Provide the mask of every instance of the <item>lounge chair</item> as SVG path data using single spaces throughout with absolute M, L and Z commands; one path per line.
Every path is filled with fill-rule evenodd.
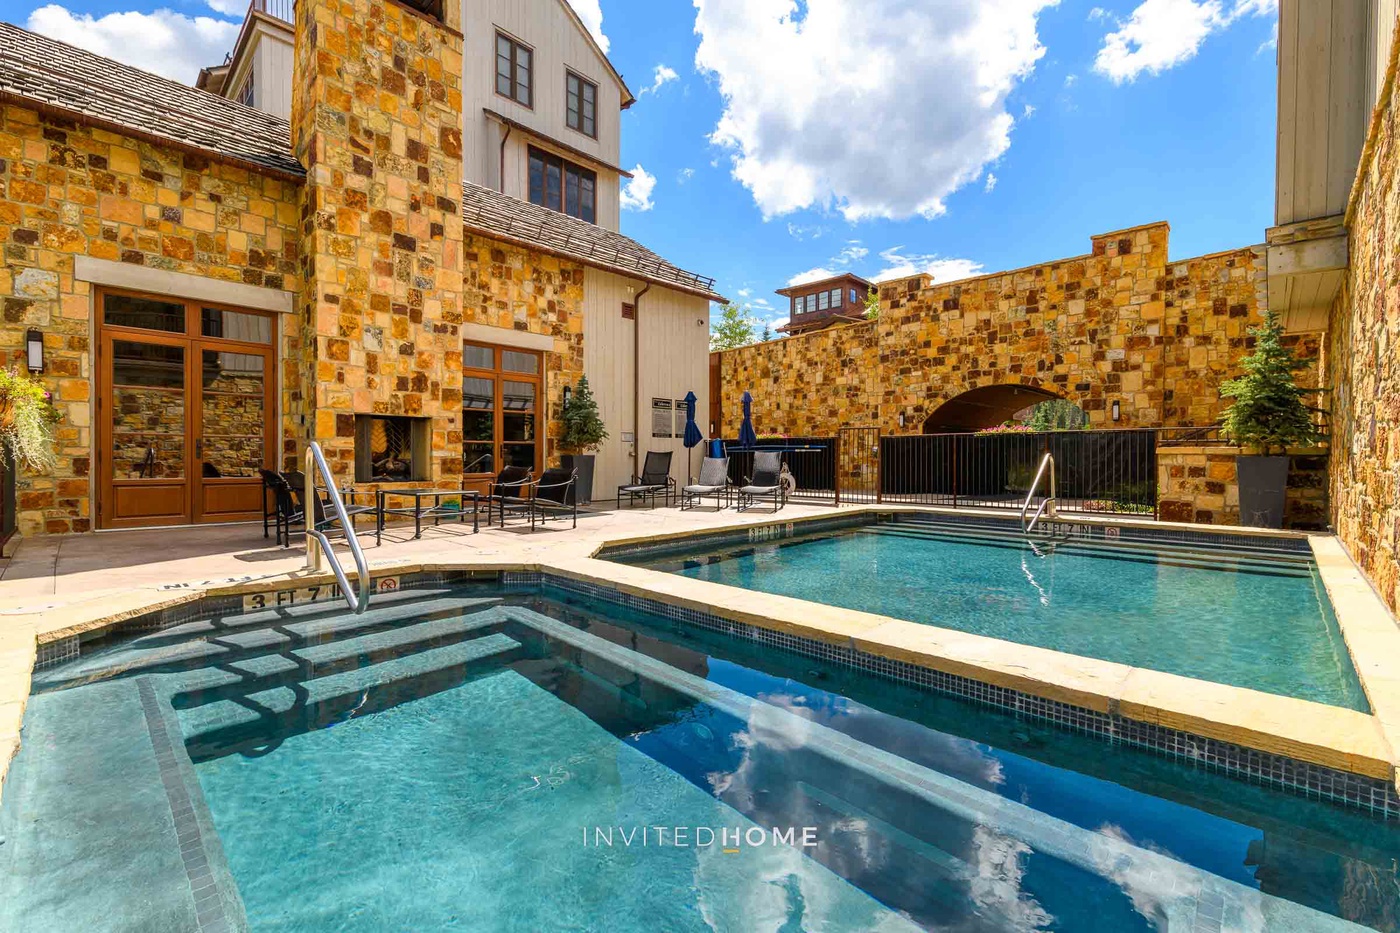
M 577 526 L 576 480 L 578 471 L 558 468 L 546 469 L 539 479 L 529 483 L 520 490 L 521 494 L 503 496 L 500 503 L 502 510 L 502 528 L 505 524 L 505 515 L 507 511 L 513 514 L 528 514 L 532 532 L 537 525 L 553 519 L 571 519 L 573 528 Z
M 383 521 L 377 505 L 355 504 L 355 495 L 367 495 L 363 492 L 358 493 L 352 488 L 348 487 L 341 491 L 343 505 L 353 530 L 357 516 L 366 514 L 375 519 L 376 546 L 382 542 Z M 332 535 L 340 533 L 339 523 L 332 513 L 328 498 L 323 498 L 323 490 L 318 486 L 314 498 L 313 516 L 315 529 Z M 306 475 L 300 471 L 282 472 L 281 477 L 288 486 L 296 508 L 296 521 L 303 521 L 306 513 L 305 496 Z M 376 498 L 371 491 L 368 496 Z
M 755 504 L 760 501 L 772 501 L 772 512 L 776 512 L 785 506 L 786 498 L 786 491 L 781 479 L 781 451 L 757 451 L 754 456 L 753 475 L 746 478 L 745 485 L 738 490 L 738 500 L 737 511 L 746 511 L 754 508 Z
M 644 468 L 641 477 L 633 475 L 631 483 L 618 487 L 617 495 L 618 507 L 622 507 L 624 496 L 628 499 L 629 508 L 640 500 L 646 500 L 654 509 L 656 496 L 660 495 L 663 499 L 663 504 L 669 506 L 674 496 L 675 481 L 670 477 L 670 468 L 673 455 L 671 451 L 649 451 L 646 456 Z
M 291 526 L 302 523 L 303 514 L 297 505 L 290 485 L 285 478 L 272 470 L 260 469 L 259 473 L 263 481 L 265 490 L 263 520 L 264 538 L 268 536 L 269 519 L 272 523 L 276 534 L 276 543 L 284 547 L 289 546 L 290 532 Z
M 681 497 L 680 510 L 693 509 L 700 500 L 712 497 L 716 500 L 715 510 L 719 511 L 729 506 L 732 496 L 732 488 L 728 481 L 729 457 L 711 458 L 707 457 L 703 459 L 698 482 L 681 488 Z
M 488 528 L 491 523 L 493 509 L 500 509 L 502 525 L 504 523 L 504 502 L 506 498 L 522 498 L 525 489 L 532 481 L 532 470 L 517 466 L 506 466 L 500 472 L 494 481 L 490 483 L 485 500 L 487 508 Z

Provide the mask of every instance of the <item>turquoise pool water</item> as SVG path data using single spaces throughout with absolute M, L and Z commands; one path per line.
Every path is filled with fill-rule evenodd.
M 37 673 L 21 748 L 0 806 L 0 930 L 325 930 L 1118 931 L 1197 929 L 1295 931 L 1397 928 L 1396 830 L 1357 813 L 1275 792 L 807 659 L 553 591 L 524 597 L 474 588 L 396 594 L 357 617 L 321 605 L 195 622 L 98 649 L 76 662 Z
M 686 553 L 643 561 L 644 565 L 707 581 L 814 601 L 1106 660 L 1365 711 L 1367 703 L 1314 565 L 1296 557 L 1219 555 L 1195 556 L 1072 541 L 1046 545 L 1008 536 L 950 532 L 913 523 L 885 523 L 823 536 Z

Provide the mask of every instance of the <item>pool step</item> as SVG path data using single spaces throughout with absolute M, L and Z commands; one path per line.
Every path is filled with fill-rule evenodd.
M 264 753 L 289 736 L 326 727 L 456 687 L 475 674 L 494 669 L 519 657 L 524 649 L 518 641 L 502 633 L 494 633 L 442 647 L 438 647 L 314 679 L 292 686 L 280 686 L 179 711 L 179 720 L 191 760 L 199 762 L 238 752 Z
M 345 671 L 366 667 L 409 654 L 457 643 L 472 637 L 501 621 L 496 615 L 480 614 L 431 619 L 360 635 L 318 642 L 204 668 L 180 678 L 180 690 L 172 695 L 171 702 L 178 709 L 187 709 L 292 683 L 325 677 Z
M 426 598 L 403 598 L 375 604 L 366 612 L 357 616 L 338 604 L 314 604 L 249 614 L 257 619 L 239 616 L 189 623 L 122 644 L 117 654 L 102 653 L 34 675 L 34 690 L 40 692 L 138 673 L 166 673 L 234 663 L 251 657 L 423 621 L 458 617 L 501 603 L 499 597 L 481 598 L 431 595 Z

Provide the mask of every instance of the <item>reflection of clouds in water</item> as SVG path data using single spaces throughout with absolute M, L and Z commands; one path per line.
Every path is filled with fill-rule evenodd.
M 1149 922 L 1162 924 L 1182 900 L 1200 895 L 1200 872 L 1180 862 L 1172 853 L 1154 844 L 1139 845 L 1119 824 L 1105 824 L 1097 830 L 1103 837 L 1163 857 L 1150 859 L 1134 858 L 1117 845 L 1090 845 L 1090 858 L 1097 872 L 1117 885 L 1129 899 L 1134 909 Z M 1258 909 L 1257 899 L 1250 899 L 1242 905 L 1245 909 L 1240 925 L 1229 927 L 1230 933 L 1245 933 L 1264 930 L 1263 918 Z
M 979 908 L 993 912 L 1012 922 L 1012 929 L 1029 931 L 1047 928 L 1055 919 L 1033 897 L 1020 892 L 1025 871 L 1022 859 L 1033 851 L 1022 841 L 996 832 L 980 824 L 974 830 L 972 844 L 972 865 L 974 873 L 970 883 L 970 895 Z
M 985 789 L 1000 788 L 1006 781 L 1001 761 L 976 742 L 942 733 L 914 722 L 871 709 L 842 697 L 829 704 L 814 704 L 809 696 L 787 693 L 759 693 L 759 700 L 790 713 L 804 722 L 815 722 L 825 725 L 875 747 Z M 781 738 L 792 747 L 795 735 L 791 732 Z M 804 742 L 809 730 L 801 730 Z

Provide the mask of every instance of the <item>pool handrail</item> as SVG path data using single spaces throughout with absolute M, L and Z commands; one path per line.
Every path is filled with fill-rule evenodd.
M 1042 516 L 1047 515 L 1052 519 L 1056 518 L 1057 489 L 1053 454 L 1047 450 L 1044 454 L 1037 472 L 1020 511 L 1023 533 L 1028 533 L 1033 530 Z M 1049 474 L 1049 495 L 1044 498 L 1028 523 L 1027 515 L 1036 492 L 1048 468 Z
M 367 562 L 333 477 L 318 443 L 312 440 L 308 445 L 305 460 L 305 518 L 307 562 L 306 569 L 312 571 L 321 570 L 321 555 L 325 555 L 344 599 L 355 614 L 361 614 L 367 609 L 371 591 Z M 353 591 L 344 570 L 332 549 L 328 537 L 319 529 L 315 514 L 318 500 L 315 485 L 317 472 L 322 476 L 334 514 L 333 520 L 339 524 L 354 557 L 357 570 L 357 589 Z

